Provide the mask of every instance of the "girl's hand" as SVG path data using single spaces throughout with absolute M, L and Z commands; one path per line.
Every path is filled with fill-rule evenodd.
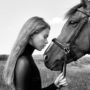
M 58 77 L 56 79 L 54 83 L 57 87 L 63 86 L 67 86 L 68 85 L 66 79 L 63 74 L 64 73 L 60 73 Z

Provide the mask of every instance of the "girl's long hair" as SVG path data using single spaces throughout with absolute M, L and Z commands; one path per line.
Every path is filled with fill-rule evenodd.
M 6 62 L 3 73 L 3 76 L 5 83 L 9 85 L 13 83 L 14 71 L 16 63 L 16 62 L 18 59 L 18 58 L 22 52 L 23 52 L 25 47 L 27 44 L 29 40 L 31 35 L 32 35 L 36 32 L 42 30 L 46 28 L 49 28 L 50 30 L 50 25 L 49 27 L 48 23 L 45 22 L 44 19 L 36 16 L 34 17 L 33 17 L 27 20 L 25 24 L 23 26 L 17 38 L 13 48 L 12 49 L 10 54 Z

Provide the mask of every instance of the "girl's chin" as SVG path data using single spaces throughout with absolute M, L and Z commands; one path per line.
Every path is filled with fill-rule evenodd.
M 40 51 L 44 48 L 39 48 L 36 50 Z
M 41 51 L 43 51 L 41 50 L 45 48 L 41 48 L 37 50 Z
M 44 47 L 44 46 L 41 47 L 37 48 L 36 49 L 40 51 L 45 48 Z

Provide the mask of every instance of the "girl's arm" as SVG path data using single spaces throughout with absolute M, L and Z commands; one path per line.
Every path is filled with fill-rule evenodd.
M 22 57 L 24 58 L 20 58 L 17 63 L 15 71 L 15 78 L 16 76 L 15 80 L 16 78 L 16 83 L 15 90 L 25 90 L 24 87 L 24 82 L 26 81 L 24 81 L 26 74 L 28 66 L 28 64 L 27 60 L 24 60 L 27 58 Z

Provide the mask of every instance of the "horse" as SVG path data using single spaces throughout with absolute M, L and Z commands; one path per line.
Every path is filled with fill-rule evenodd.
M 51 43 L 46 49 L 44 53 L 45 58 L 44 62 L 46 67 L 52 70 L 57 71 L 61 71 L 62 73 L 64 65 L 66 66 L 68 64 L 74 61 L 76 61 L 80 58 L 86 54 L 90 54 L 90 1 L 88 0 L 81 0 L 81 2 L 75 6 L 73 7 L 66 13 L 65 18 L 66 19 L 67 19 L 61 31 L 61 32 L 57 38 L 54 38 Z M 66 65 L 64 64 L 65 62 L 66 64 Z

